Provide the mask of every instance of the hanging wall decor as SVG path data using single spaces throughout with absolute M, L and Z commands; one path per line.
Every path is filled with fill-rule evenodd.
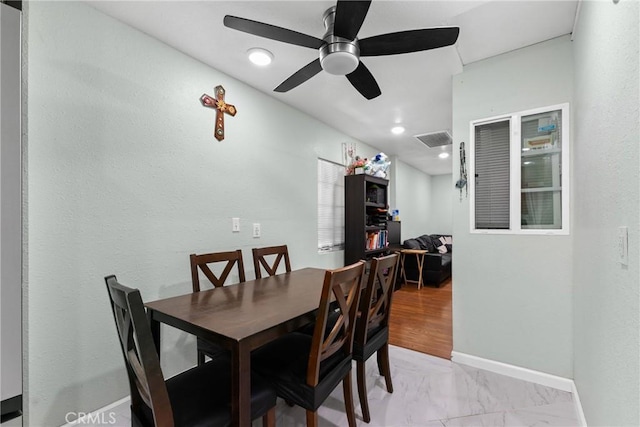
M 460 142 L 460 179 L 456 182 L 455 186 L 460 190 L 460 200 L 462 200 L 462 189 L 465 188 L 465 197 L 468 197 L 467 177 L 466 165 L 465 146 L 464 142 Z
M 215 95 L 215 99 L 205 93 L 201 96 L 200 100 L 203 106 L 206 107 L 216 109 L 216 121 L 214 133 L 215 138 L 219 141 L 224 140 L 224 114 L 228 114 L 232 117 L 236 115 L 237 111 L 234 105 L 228 104 L 224 101 L 225 93 L 225 89 L 221 85 L 214 87 Z

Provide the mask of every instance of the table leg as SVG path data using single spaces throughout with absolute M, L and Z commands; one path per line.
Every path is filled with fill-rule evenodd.
M 406 257 L 404 253 L 401 253 L 400 256 L 401 271 L 402 285 L 406 285 L 407 283 L 406 275 L 405 271 L 404 262 Z
M 243 343 L 237 343 L 232 350 L 233 355 L 232 360 L 231 402 L 232 416 L 232 426 L 251 426 L 251 374 L 250 351 Z
M 418 290 L 420 290 L 422 286 L 423 277 L 422 275 L 424 259 L 424 255 L 418 254 L 416 254 L 416 260 L 418 267 L 418 280 L 417 287 L 418 285 Z
M 153 340 L 155 345 L 156 351 L 158 355 L 158 359 L 160 359 L 160 344 L 161 346 L 160 339 L 160 322 L 159 322 L 153 318 L 153 313 L 152 309 L 147 311 L 147 316 L 149 323 Z

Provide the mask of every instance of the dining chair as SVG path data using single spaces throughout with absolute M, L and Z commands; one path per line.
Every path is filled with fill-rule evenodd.
M 201 288 L 200 283 L 200 272 L 216 287 L 223 287 L 235 265 L 237 268 L 239 282 L 245 282 L 245 274 L 241 250 L 201 254 L 191 254 L 190 258 L 193 292 L 200 292 Z M 222 353 L 226 353 L 226 350 L 216 344 L 198 337 L 197 340 L 197 361 L 200 366 L 205 362 L 205 356 L 212 358 L 216 358 Z M 217 276 L 209 267 L 213 265 L 221 266 L 222 271 Z
M 284 260 L 285 272 L 291 272 L 290 260 L 287 245 L 281 245 L 279 246 L 275 246 L 259 248 L 253 248 L 252 251 L 255 275 L 256 279 L 262 278 L 262 270 L 263 268 L 270 277 L 276 274 L 281 261 Z
M 383 257 L 373 258 L 370 269 L 366 287 L 360 301 L 359 315 L 356 322 L 353 349 L 353 357 L 356 362 L 358 391 L 364 421 L 370 423 L 370 418 L 366 386 L 365 363 L 367 359 L 377 352 L 378 372 L 384 376 L 387 391 L 393 394 L 393 388 L 389 363 L 389 319 L 395 279 L 398 264 L 399 254 L 394 254 Z
M 348 426 L 355 427 L 355 419 L 351 382 L 351 371 L 354 330 L 365 263 L 360 262 L 334 270 L 326 270 L 322 288 L 314 334 L 312 336 L 297 332 L 290 333 L 256 350 L 252 356 L 252 366 L 258 373 L 262 374 L 275 389 L 278 395 L 288 403 L 303 407 L 306 411 L 307 426 L 314 427 L 318 425 L 317 410 L 337 386 L 342 381 Z M 332 329 L 325 333 L 329 316 L 329 308 L 332 298 L 336 299 L 340 315 Z
M 190 257 L 192 280 L 193 292 L 198 292 L 201 290 L 199 276 L 199 270 L 205 275 L 214 287 L 220 287 L 224 285 L 235 265 L 237 268 L 240 283 L 245 281 L 245 274 L 241 249 L 233 251 L 202 254 L 191 254 Z M 213 264 L 218 264 L 226 263 L 223 268 L 219 276 L 212 272 L 209 266 Z
M 221 357 L 205 364 L 194 367 L 165 381 L 140 293 L 138 289 L 133 289 L 120 284 L 112 274 L 105 279 L 128 377 L 131 399 L 131 417 L 133 427 L 154 426 L 160 427 L 183 426 L 227 426 L 231 424 L 230 401 L 230 357 Z M 262 417 L 264 426 L 269 427 L 275 426 L 275 413 L 276 395 L 274 390 L 263 380 L 256 375 L 252 375 L 251 388 L 251 419 Z

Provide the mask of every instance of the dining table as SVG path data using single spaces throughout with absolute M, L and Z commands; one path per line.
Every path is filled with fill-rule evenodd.
M 145 304 L 156 349 L 160 355 L 160 325 L 165 324 L 218 344 L 231 352 L 231 398 L 232 426 L 251 426 L 251 351 L 286 334 L 314 321 L 319 304 L 326 270 L 317 268 L 303 268 L 289 272 L 211 289 L 153 301 Z

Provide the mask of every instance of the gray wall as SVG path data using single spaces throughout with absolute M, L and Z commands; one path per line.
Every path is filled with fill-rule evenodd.
M 391 209 L 399 209 L 401 224 L 401 241 L 424 234 L 430 225 L 431 181 L 432 177 L 424 174 L 416 169 L 404 163 L 398 162 L 395 168 L 392 172 L 393 181 L 392 188 L 395 196 L 392 196 L 392 205 L 395 200 L 395 206 L 390 206 Z
M 582 5 L 573 44 L 575 70 L 574 147 L 574 258 L 574 377 L 589 426 L 640 426 L 640 362 L 639 227 L 639 169 L 639 75 L 639 9 L 637 1 L 604 2 L 584 1 Z M 627 226 L 629 231 L 629 264 L 626 268 L 617 262 L 617 230 L 618 226 Z
M 294 268 L 312 266 L 332 268 L 343 265 L 343 253 L 317 254 L 317 157 L 341 162 L 343 142 L 358 143 L 358 155 L 370 157 L 379 151 L 349 137 L 102 14 L 81 2 L 30 2 L 26 5 L 28 52 L 28 156 L 26 160 L 28 193 L 27 266 L 28 317 L 26 425 L 61 425 L 68 411 L 92 411 L 127 395 L 122 357 L 108 303 L 103 277 L 115 273 L 124 284 L 140 288 L 145 301 L 190 292 L 188 254 L 241 248 L 247 258 L 251 246 L 288 243 Z M 163 331 L 163 367 L 168 376 L 195 363 L 195 341 L 166 327 Z M 213 138 L 214 112 L 201 106 L 198 98 L 218 84 L 225 85 L 228 101 L 236 106 L 239 114 L 226 120 L 226 139 L 221 143 Z M 249 229 L 252 221 L 262 224 L 262 238 L 253 240 Z M 241 217 L 241 233 L 231 233 L 231 217 Z
M 453 270 L 453 325 L 454 351 L 566 377 L 572 377 L 572 247 L 571 236 L 507 235 L 471 234 L 469 220 L 469 199 L 463 199 L 462 203 L 453 203 L 453 232 L 456 242 Z M 462 74 L 453 77 L 453 137 L 455 146 L 461 141 L 469 141 L 469 121 L 507 113 L 572 101 L 572 65 L 570 40 L 567 36 L 465 66 Z M 459 150 L 453 150 L 453 165 L 459 163 Z M 452 197 L 459 197 L 458 191 L 451 185 Z M 458 179 L 457 170 L 453 178 Z
M 451 190 L 454 186 L 452 179 L 452 174 L 444 174 L 442 175 L 435 175 L 431 176 L 431 196 L 429 204 L 430 214 L 430 222 L 427 230 L 429 234 L 452 234 L 453 224 L 453 203 L 458 202 L 459 198 L 454 199 Z M 459 196 L 458 191 L 454 195 Z
M 0 3 L 0 94 L 0 258 L 1 332 L 0 397 L 2 401 L 22 395 L 22 334 L 21 241 L 22 230 L 21 221 L 21 177 L 20 78 L 20 53 L 21 11 Z

